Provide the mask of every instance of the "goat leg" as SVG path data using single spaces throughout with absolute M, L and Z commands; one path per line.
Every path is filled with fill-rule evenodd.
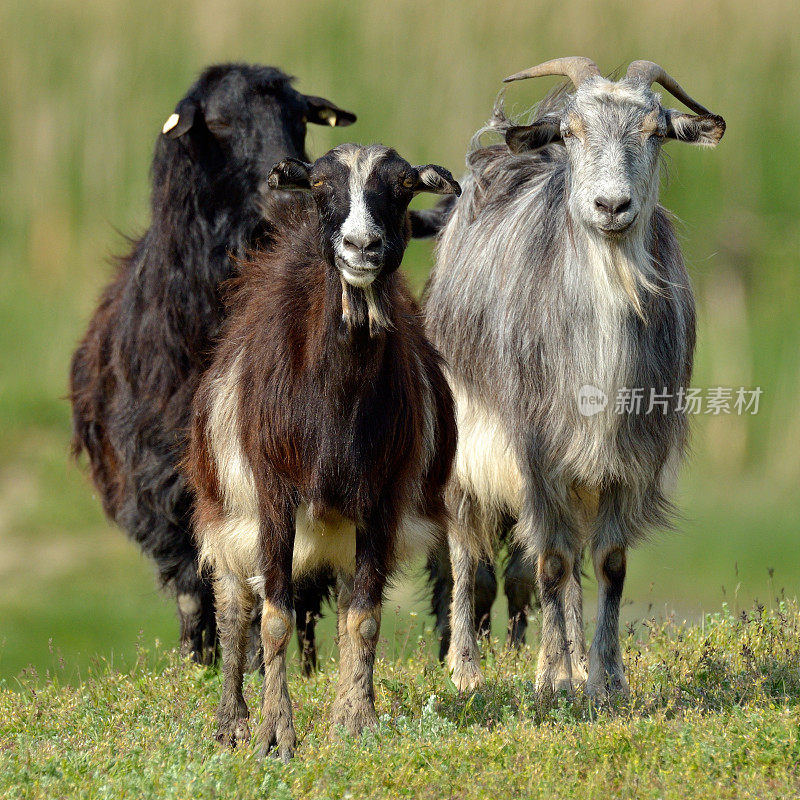
M 583 622 L 583 597 L 581 577 L 582 558 L 580 552 L 574 559 L 572 573 L 569 578 L 565 590 L 565 604 L 567 639 L 570 650 L 572 681 L 573 687 L 585 685 L 587 678 L 587 665 L 584 627 Z
M 276 754 L 282 761 L 287 762 L 293 756 L 296 744 L 296 738 L 291 700 L 288 689 L 286 669 L 286 654 L 295 624 L 293 606 L 292 563 L 295 529 L 293 512 L 286 516 L 284 531 L 262 522 L 261 540 L 263 548 L 265 597 L 262 610 L 261 626 L 264 666 L 264 677 L 262 701 L 262 718 L 256 734 L 259 745 L 259 753 L 263 756 L 274 749 Z
M 215 738 L 225 746 L 234 747 L 251 739 L 247 720 L 249 714 L 242 690 L 244 669 L 246 664 L 248 636 L 254 597 L 248 587 L 234 575 L 218 575 L 214 583 L 214 590 L 216 601 L 218 626 L 223 652 L 223 684 L 221 700 L 217 714 L 218 729 Z
M 452 675 L 452 679 L 459 691 L 470 691 L 481 685 L 485 681 L 480 667 L 480 659 L 474 622 L 474 591 L 477 566 L 477 559 L 461 536 L 451 526 L 448 536 L 453 576 L 453 593 L 450 617 L 451 640 L 447 656 L 447 665 Z
M 347 627 L 347 620 L 353 592 L 353 576 L 340 573 L 337 580 L 337 641 L 339 652 L 339 680 L 337 692 L 338 697 L 349 684 L 352 667 L 352 651 L 350 639 Z
M 383 595 L 388 567 L 390 538 L 383 524 L 379 522 L 366 529 L 356 529 L 356 568 L 351 597 L 348 601 L 346 584 L 339 597 L 339 639 L 341 656 L 340 679 L 332 713 L 333 724 L 344 726 L 351 735 L 359 735 L 364 729 L 377 727 L 377 718 L 374 705 L 373 671 L 380 626 Z M 346 621 L 342 626 L 345 606 L 347 606 Z
M 572 690 L 572 673 L 565 607 L 566 586 L 572 573 L 574 556 L 567 548 L 557 549 L 552 546 L 544 548 L 538 557 L 537 576 L 542 613 L 542 630 L 540 651 L 537 668 L 536 685 L 538 693 L 546 695 L 552 692 L 568 691 Z
M 297 624 L 297 639 L 300 652 L 301 670 L 304 677 L 310 677 L 317 669 L 317 652 L 315 636 L 317 622 L 322 617 L 322 605 L 335 585 L 330 571 L 324 570 L 317 573 L 312 573 L 295 584 L 295 608 Z
M 533 596 L 535 591 L 536 577 L 535 570 L 531 568 L 524 551 L 516 542 L 509 542 L 509 550 L 508 561 L 505 573 L 505 584 L 504 588 L 508 604 L 508 644 L 514 647 L 521 647 L 525 642 L 525 637 L 528 624 L 528 616 L 534 604 Z
M 446 538 L 442 537 L 433 551 L 429 554 L 427 563 L 428 581 L 431 588 L 431 609 L 436 621 L 435 629 L 439 639 L 439 661 L 444 662 L 448 651 L 451 637 L 450 631 L 449 614 L 452 598 L 452 572 L 450 566 L 450 556 Z
M 626 548 L 620 544 L 608 544 L 593 548 L 593 558 L 598 585 L 598 611 L 597 626 L 589 657 L 589 670 L 586 693 L 600 700 L 615 694 L 628 695 L 629 689 L 623 667 L 619 637 L 619 618 L 620 604 L 626 571 Z
M 474 597 L 475 617 L 474 622 L 478 638 L 488 638 L 491 634 L 491 610 L 497 595 L 497 581 L 494 564 L 494 554 L 485 556 L 479 560 L 476 572 Z

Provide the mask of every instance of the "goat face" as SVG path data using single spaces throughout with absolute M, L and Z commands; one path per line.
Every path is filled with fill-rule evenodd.
M 410 235 L 408 205 L 415 194 L 422 192 L 460 195 L 461 189 L 448 170 L 436 165 L 412 166 L 392 149 L 380 145 L 364 146 L 346 144 L 335 148 L 312 164 L 288 158 L 274 166 L 268 182 L 273 189 L 289 189 L 309 192 L 319 212 L 323 249 L 327 262 L 334 264 L 349 285 L 362 288 L 369 286 L 380 274 L 392 272 L 399 267 Z
M 181 139 L 196 152 L 207 154 L 231 175 L 248 175 L 256 188 L 266 189 L 266 178 L 271 167 L 278 159 L 287 155 L 305 159 L 306 123 L 312 123 L 345 126 L 355 121 L 355 115 L 320 97 L 303 95 L 292 88 L 290 77 L 276 68 L 238 64 L 212 66 L 204 72 L 164 125 L 162 132 L 166 138 Z
M 710 147 L 716 145 L 724 133 L 725 124 L 721 117 L 710 114 L 696 116 L 661 107 L 660 99 L 638 75 L 627 76 L 618 82 L 611 82 L 598 74 L 584 77 L 573 94 L 569 95 L 560 113 L 545 115 L 531 125 L 509 128 L 505 140 L 513 153 L 534 149 L 559 140 L 566 147 L 569 166 L 568 199 L 570 216 L 590 230 L 611 238 L 621 238 L 642 230 L 649 220 L 658 197 L 658 164 L 662 144 L 667 137 Z

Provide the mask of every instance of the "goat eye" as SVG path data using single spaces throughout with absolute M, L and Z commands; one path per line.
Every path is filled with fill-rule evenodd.
M 403 178 L 402 183 L 404 187 L 409 189 L 414 187 L 415 183 L 414 176 L 408 175 Z
M 313 180 L 311 185 L 314 187 L 319 187 L 323 185 L 325 179 L 319 178 Z
M 568 128 L 562 131 L 562 139 L 566 139 L 574 136 L 573 132 L 569 129 Z

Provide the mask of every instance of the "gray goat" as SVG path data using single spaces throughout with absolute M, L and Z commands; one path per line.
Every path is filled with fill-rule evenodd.
M 634 61 L 618 82 L 605 79 L 590 58 L 559 58 L 510 77 L 505 80 L 565 74 L 576 87 L 543 100 L 531 125 L 516 125 L 505 117 L 501 105 L 477 137 L 462 194 L 439 240 L 437 266 L 427 287 L 426 329 L 447 362 L 457 408 L 459 442 L 447 503 L 453 520 L 448 534 L 453 572 L 452 639 L 446 659 L 459 689 L 470 689 L 483 682 L 473 622 L 473 582 L 480 555 L 490 553 L 502 521 L 508 515 L 516 519 L 515 537 L 532 558 L 542 608 L 542 638 L 537 671 L 537 690 L 561 691 L 586 681 L 586 691 L 593 696 L 628 691 L 619 645 L 619 605 L 626 571 L 626 550 L 652 528 L 668 524 L 671 506 L 667 497 L 687 441 L 687 421 L 679 400 L 692 374 L 696 311 L 689 280 L 668 213 L 659 204 L 659 155 L 665 138 L 716 146 L 725 131 L 725 122 L 695 101 L 660 67 L 649 61 Z M 598 625 L 586 668 L 579 562 L 586 546 L 591 554 L 599 586 Z M 650 87 L 656 81 L 699 116 L 664 108 Z M 644 390 L 645 404 L 621 414 L 616 398 L 633 389 Z M 479 136 L 488 129 L 502 133 L 506 144 L 480 147 Z

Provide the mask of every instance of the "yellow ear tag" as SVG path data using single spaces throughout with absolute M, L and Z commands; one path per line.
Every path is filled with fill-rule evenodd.
M 178 123 L 180 118 L 177 113 L 172 113 L 169 117 L 164 124 L 162 128 L 162 134 L 167 134 L 171 130 L 176 127 Z
M 337 117 L 335 113 L 331 113 L 328 117 L 327 119 L 328 123 L 331 127 L 335 127 L 337 123 Z

